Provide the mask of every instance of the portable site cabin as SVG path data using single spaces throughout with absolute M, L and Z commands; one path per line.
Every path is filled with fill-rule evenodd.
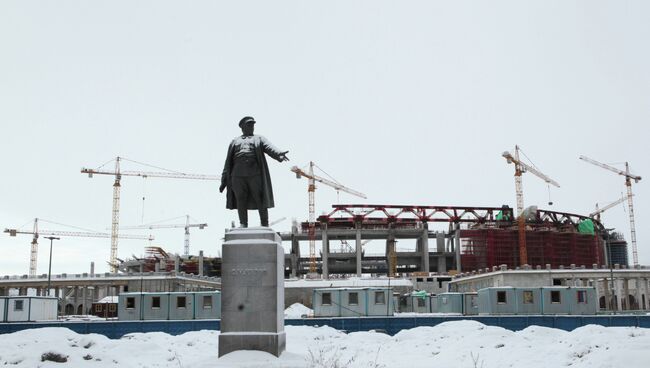
M 117 313 L 118 300 L 119 300 L 118 296 L 108 296 L 92 304 L 91 310 L 91 314 L 99 317 L 108 318 L 113 318 L 117 317 L 118 311 Z
M 598 302 L 596 299 L 595 288 L 591 287 L 545 287 L 541 289 L 542 295 L 542 314 L 568 314 L 572 315 L 589 314 L 596 314 L 598 307 Z
M 4 297 L 0 297 L 0 322 L 27 322 L 53 320 L 57 320 L 57 311 L 58 299 L 55 297 L 29 296 L 8 296 Z
M 449 292 L 445 293 L 438 294 L 436 299 L 437 309 L 436 307 L 438 313 L 455 313 L 462 314 L 464 311 L 464 293 L 457 293 Z
M 118 316 L 120 320 L 177 320 L 200 319 L 216 319 L 220 318 L 221 312 L 221 300 L 219 291 L 211 291 L 207 292 L 162 292 L 140 293 L 122 293 L 119 297 Z
M 477 315 L 478 313 L 478 293 L 474 292 L 472 293 L 464 293 L 463 298 L 463 314 L 468 315 Z
M 493 287 L 479 290 L 479 314 L 592 314 L 596 313 L 598 307 L 594 287 L 553 287 L 531 288 Z
M 479 314 L 541 314 L 541 288 L 493 287 L 478 290 L 479 300 Z
M 312 301 L 315 317 L 347 317 L 370 316 L 380 316 L 393 315 L 394 311 L 394 300 L 392 296 L 392 289 L 384 287 L 366 287 L 362 288 L 332 288 L 314 289 L 313 294 Z
M 425 313 L 430 313 L 434 312 L 438 308 L 435 304 L 436 297 L 426 292 L 422 291 L 415 291 L 411 293 L 404 295 L 401 299 L 401 308 L 400 312 Z

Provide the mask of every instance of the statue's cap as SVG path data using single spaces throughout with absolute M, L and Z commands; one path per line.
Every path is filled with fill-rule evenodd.
M 256 122 L 254 118 L 249 116 L 246 116 L 242 118 L 239 123 L 239 127 L 241 127 L 246 123 L 256 123 Z

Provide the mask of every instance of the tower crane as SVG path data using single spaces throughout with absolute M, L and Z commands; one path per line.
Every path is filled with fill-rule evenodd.
M 185 232 L 184 247 L 184 255 L 189 257 L 190 239 L 190 234 L 189 229 L 195 227 L 203 229 L 209 225 L 206 223 L 190 223 L 190 216 L 186 215 L 186 220 L 185 224 L 154 224 L 134 226 L 125 226 L 120 228 L 124 230 L 135 229 L 151 229 L 149 230 L 158 229 L 180 228 L 184 228 Z
M 306 172 L 296 166 L 291 167 L 291 171 L 295 173 L 297 179 L 304 177 L 308 179 L 309 207 L 309 226 L 308 233 L 310 249 L 310 273 L 316 273 L 315 244 L 315 200 L 314 196 L 316 187 L 315 183 L 318 182 L 334 188 L 338 192 L 342 191 L 365 199 L 367 198 L 364 194 L 346 187 L 334 181 L 323 178 L 314 174 L 314 163 L 310 161 L 308 172 Z
M 38 239 L 40 235 L 67 237 L 82 237 L 103 238 L 107 238 L 111 237 L 111 234 L 98 232 L 90 232 L 47 230 L 39 230 L 38 226 L 39 222 L 39 218 L 35 218 L 32 231 L 21 231 L 23 230 L 5 228 L 4 231 L 14 238 L 17 234 L 26 234 L 34 236 L 31 243 L 29 274 L 30 278 L 36 276 L 37 261 L 38 253 Z M 140 239 L 152 241 L 155 238 L 152 236 L 117 234 L 117 237 L 123 239 Z M 117 263 L 112 263 L 110 267 L 117 267 Z
M 116 264 L 118 243 L 119 218 L 120 200 L 120 192 L 122 176 L 135 176 L 145 178 L 149 177 L 168 178 L 182 179 L 205 180 L 220 180 L 220 177 L 215 175 L 189 174 L 165 169 L 145 164 L 118 156 L 115 160 L 115 167 L 113 171 L 101 170 L 101 167 L 97 169 L 82 168 L 81 173 L 87 174 L 90 179 L 95 175 L 109 175 L 115 177 L 113 188 L 112 222 L 111 233 L 111 242 L 110 263 L 112 266 L 111 272 L 117 272 L 117 268 Z M 140 171 L 122 171 L 120 168 L 120 163 L 122 160 L 129 161 L 138 164 L 153 167 L 161 171 L 154 172 Z
M 552 185 L 559 188 L 561 186 L 555 181 L 535 168 L 522 162 L 520 159 L 519 154 L 520 148 L 516 144 L 514 154 L 513 156 L 509 151 L 503 152 L 502 156 L 506 159 L 508 164 L 514 163 L 515 167 L 515 183 L 518 221 L 519 241 L 520 265 L 527 264 L 526 234 L 525 231 L 525 219 L 523 215 L 524 204 L 523 197 L 522 173 L 529 172 L 543 180 L 548 184 Z
M 627 188 L 627 197 L 629 212 L 630 224 L 631 238 L 633 253 L 633 259 L 634 267 L 638 267 L 638 257 L 636 239 L 635 223 L 633 207 L 632 179 L 636 184 L 642 179 L 641 176 L 634 175 L 630 173 L 628 162 L 625 162 L 625 169 L 624 171 L 609 165 L 597 161 L 585 156 L 578 157 L 582 160 L 610 171 L 625 177 L 625 184 Z
M 613 202 L 608 204 L 605 206 L 601 208 L 598 207 L 598 203 L 596 203 L 596 207 L 595 211 L 589 214 L 589 217 L 595 218 L 596 220 L 600 221 L 600 214 L 605 211 L 627 200 L 627 196 L 624 196 L 619 199 Z

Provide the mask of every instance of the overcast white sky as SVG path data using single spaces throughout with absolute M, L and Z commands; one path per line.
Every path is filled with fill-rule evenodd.
M 0 2 L 0 157 L 3 175 L 0 184 L 0 227 L 30 227 L 34 217 L 102 231 L 111 225 L 112 177 L 81 175 L 81 167 L 96 167 L 118 155 L 166 168 L 193 173 L 220 174 L 229 141 L 240 133 L 237 123 L 244 114 L 257 118 L 256 132 L 289 153 L 290 163 L 269 162 L 277 205 L 270 213 L 271 220 L 288 217 L 274 229 L 289 230 L 291 219 L 307 220 L 307 182 L 288 171 L 291 165 L 305 166 L 311 159 L 343 184 L 367 194 L 367 203 L 481 206 L 515 205 L 513 169 L 500 155 L 518 143 L 535 164 L 562 186 L 551 192 L 554 210 L 588 215 L 597 203 L 614 202 L 625 189 L 624 178 L 579 160 L 581 154 L 609 164 L 629 161 L 635 174 L 650 176 L 647 142 L 650 117 L 650 4 L 646 1 L 197 1 L 4 1 Z M 223 231 L 238 215 L 225 209 L 225 195 L 218 194 L 218 182 L 128 178 L 122 180 L 121 225 L 137 225 L 188 214 L 210 227 L 192 231 L 191 252 L 218 255 Z M 55 244 L 52 272 L 86 272 L 93 260 L 99 272 L 107 271 L 111 240 L 64 238 Z M 0 234 L 0 274 L 28 274 L 30 237 Z M 648 184 L 645 179 L 633 187 L 640 263 L 650 265 L 650 206 Z M 548 208 L 547 185 L 529 173 L 524 176 L 524 204 Z M 155 231 L 156 244 L 172 252 L 183 252 L 183 229 Z M 629 220 L 624 205 L 603 214 L 604 225 L 621 230 L 629 241 Z M 336 192 L 322 185 L 315 194 L 318 215 L 337 202 Z M 119 258 L 142 255 L 146 241 L 120 241 Z M 37 273 L 47 273 L 47 240 L 42 239 Z M 364 202 L 341 193 L 340 202 Z M 125 163 L 123 169 L 143 169 Z

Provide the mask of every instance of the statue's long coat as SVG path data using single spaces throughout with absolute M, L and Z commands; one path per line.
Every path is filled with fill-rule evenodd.
M 259 135 L 253 135 L 253 141 L 256 158 L 261 171 L 262 183 L 262 208 L 274 208 L 274 200 L 270 175 L 265 157 L 265 153 L 276 160 L 281 162 L 281 154 L 284 153 L 275 147 L 265 138 Z M 237 204 L 236 199 L 231 187 L 231 174 L 234 163 L 234 139 L 229 146 L 225 163 L 221 179 L 222 183 L 226 183 L 227 187 L 227 196 L 226 209 L 237 209 Z M 259 209 L 252 196 L 249 196 L 249 200 L 247 204 L 247 209 Z

